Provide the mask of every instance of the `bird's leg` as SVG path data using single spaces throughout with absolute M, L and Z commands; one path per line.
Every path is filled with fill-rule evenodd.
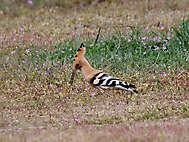
M 96 91 L 97 89 L 98 94 L 103 95 L 105 91 L 99 87 L 95 86 Z

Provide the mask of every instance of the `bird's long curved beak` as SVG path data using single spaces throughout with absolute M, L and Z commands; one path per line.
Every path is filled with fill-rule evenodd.
M 70 83 L 72 86 L 74 78 L 76 71 L 75 69 L 74 69 L 71 75 Z

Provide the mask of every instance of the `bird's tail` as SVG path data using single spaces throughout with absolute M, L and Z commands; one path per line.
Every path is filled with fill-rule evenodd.
M 115 88 L 118 89 L 126 90 L 130 91 L 134 93 L 138 93 L 137 89 L 136 91 L 136 86 L 134 84 L 128 83 L 124 81 L 119 80 L 118 82 L 119 83 L 115 85 Z

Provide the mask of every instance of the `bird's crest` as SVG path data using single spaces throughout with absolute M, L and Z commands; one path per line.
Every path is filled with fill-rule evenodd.
M 86 51 L 86 49 L 83 43 L 81 43 L 80 47 L 77 51 L 77 52 L 75 56 L 75 58 L 82 56 L 84 56 Z
M 73 64 L 73 69 L 75 70 L 80 69 L 81 65 L 82 56 L 83 57 L 84 57 L 86 50 L 86 48 L 85 48 L 83 43 L 82 42 L 79 49 L 78 49 L 76 54 L 75 57 Z
M 74 77 L 76 70 L 80 70 L 82 65 L 81 64 L 82 57 L 84 57 L 86 50 L 86 49 L 83 43 L 81 43 L 80 47 L 77 51 L 77 52 L 75 56 L 75 58 L 73 62 L 73 71 L 71 77 L 71 85 L 73 83 Z

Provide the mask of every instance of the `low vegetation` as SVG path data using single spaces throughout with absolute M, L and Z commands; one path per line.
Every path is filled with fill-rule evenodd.
M 188 96 L 189 74 L 189 20 L 187 10 L 187 0 L 180 3 L 176 0 L 171 3 L 163 0 L 155 2 L 142 0 L 141 2 L 129 1 L 78 1 L 56 1 L 51 2 L 47 1 L 16 1 L 3 1 L 0 7 L 1 11 L 0 34 L 0 141 L 94 141 L 171 141 L 188 141 L 189 139 L 187 132 L 189 128 L 189 100 Z M 73 87 L 69 83 L 72 70 L 72 64 L 76 51 L 82 42 L 85 43 L 87 50 L 86 56 L 92 66 L 96 68 L 101 69 L 127 81 L 135 83 L 139 91 L 139 94 L 130 94 L 129 92 L 113 91 L 105 91 L 103 95 L 98 93 L 96 89 L 87 84 L 80 73 L 77 73 Z M 98 41 L 95 41 L 99 26 L 102 28 Z M 11 13 L 10 6 L 19 8 Z M 174 16 L 171 12 L 175 12 Z M 158 13 L 163 15 L 155 15 Z M 160 7 L 157 6 L 158 2 Z

